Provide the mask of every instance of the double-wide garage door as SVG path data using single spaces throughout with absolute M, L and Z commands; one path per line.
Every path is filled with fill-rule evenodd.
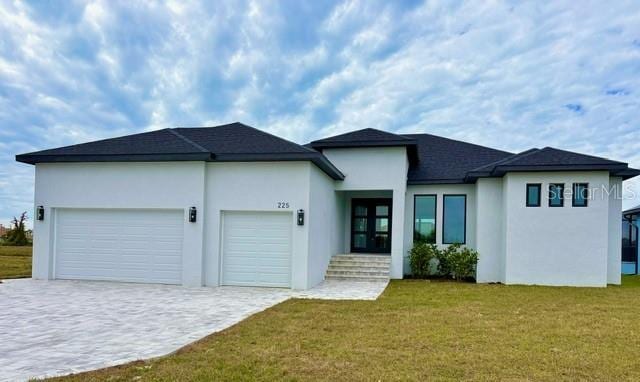
M 265 212 L 223 212 L 223 221 L 222 272 L 222 284 L 227 285 L 285 287 L 291 287 L 291 268 L 292 218 L 291 213 Z
M 149 283 L 182 284 L 183 210 L 147 210 L 58 209 L 56 217 L 55 252 L 55 261 L 54 270 L 55 278 L 64 279 L 105 280 Z

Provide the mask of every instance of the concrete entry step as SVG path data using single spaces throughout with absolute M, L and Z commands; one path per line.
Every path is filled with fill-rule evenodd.
M 391 260 L 390 255 L 366 254 L 341 254 L 332 256 L 324 279 L 362 281 L 374 281 L 389 280 Z

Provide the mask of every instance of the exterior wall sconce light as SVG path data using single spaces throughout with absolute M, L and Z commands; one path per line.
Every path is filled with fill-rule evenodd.
M 36 217 L 38 221 L 43 221 L 44 219 L 44 213 L 45 215 L 44 207 L 41 205 L 37 207 L 36 212 Z
M 197 212 L 196 207 L 191 207 L 189 210 L 189 222 L 193 223 L 197 222 L 196 221 Z
M 304 225 L 304 210 L 300 209 L 297 212 L 297 225 L 302 226 Z

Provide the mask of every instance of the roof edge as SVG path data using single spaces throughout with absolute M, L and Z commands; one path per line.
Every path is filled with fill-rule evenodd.
M 161 161 L 209 161 L 215 156 L 209 152 L 199 152 L 197 153 L 174 153 L 152 154 L 66 154 L 62 155 L 58 154 L 20 154 L 15 156 L 15 160 L 19 162 L 34 165 L 38 163 L 67 163 L 90 162 L 125 162 L 140 161 L 144 162 Z
M 615 163 L 609 164 L 594 164 L 582 165 L 578 164 L 566 165 L 529 165 L 525 166 L 511 165 L 497 165 L 491 170 L 475 171 L 475 170 L 467 172 L 466 180 L 473 180 L 484 177 L 501 177 L 510 172 L 549 172 L 572 171 L 607 171 L 613 176 L 621 176 L 624 180 L 640 175 L 640 170 L 629 168 L 627 164 L 620 162 L 619 164 Z
M 400 146 L 404 147 L 409 146 L 413 146 L 417 145 L 417 141 L 413 139 L 409 139 L 405 140 L 392 140 L 384 141 L 366 140 L 360 141 L 338 142 L 320 142 L 318 143 L 312 142 L 307 145 L 317 150 L 319 149 L 334 148 L 350 148 L 373 147 L 389 147 Z
M 105 154 L 101 155 L 97 154 L 86 155 L 74 154 L 60 155 L 56 154 L 52 155 L 38 155 L 26 154 L 16 155 L 15 159 L 19 162 L 34 165 L 38 163 L 71 163 L 94 162 L 152 162 L 177 161 L 233 162 L 283 161 L 310 161 L 323 171 L 334 180 L 342 180 L 345 178 L 344 174 L 329 161 L 325 156 L 318 152 L 311 151 L 307 153 L 237 154 L 226 154 L 216 155 L 207 151 L 198 153 L 156 154 Z

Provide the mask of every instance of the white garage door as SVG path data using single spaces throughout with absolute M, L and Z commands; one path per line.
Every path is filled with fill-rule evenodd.
M 223 246 L 222 269 L 222 284 L 227 285 L 284 287 L 290 287 L 291 271 L 291 253 L 292 215 L 288 213 L 258 212 L 223 212 Z
M 55 278 L 62 279 L 104 280 L 148 283 L 181 284 L 182 274 L 183 214 L 181 210 L 110 210 L 85 209 L 59 209 L 56 216 L 56 231 Z

